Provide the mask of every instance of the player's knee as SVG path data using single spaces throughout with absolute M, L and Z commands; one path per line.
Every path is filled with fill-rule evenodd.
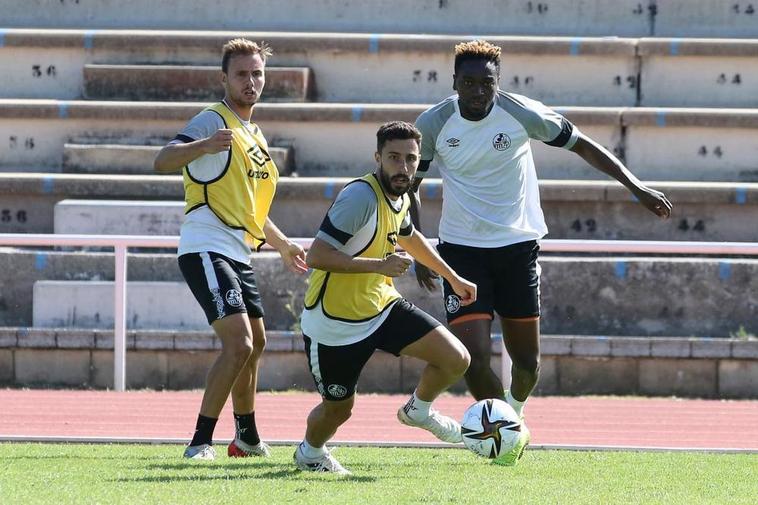
M 251 340 L 247 338 L 241 338 L 230 345 L 226 346 L 223 352 L 226 352 L 234 362 L 235 366 L 242 367 L 249 359 L 253 352 L 253 346 Z
M 264 353 L 265 347 L 267 343 L 267 339 L 265 334 L 263 334 L 254 338 L 253 342 L 252 355 L 255 357 L 259 357 Z
M 453 361 L 452 366 L 452 371 L 455 375 L 460 376 L 464 375 L 470 365 L 471 361 L 471 356 L 469 352 L 463 347 Z
M 330 403 L 325 403 L 326 413 L 328 416 L 339 424 L 342 424 L 348 420 L 352 415 L 352 402 L 348 403 L 340 402 L 336 404 Z
M 513 361 L 514 366 L 523 371 L 535 377 L 538 377 L 540 369 L 540 360 L 539 356 L 534 356 L 526 359 L 522 358 L 518 360 Z
M 484 356 L 475 352 L 471 352 L 469 355 L 469 363 L 466 370 L 466 375 L 477 376 L 484 373 L 489 373 L 489 369 L 491 371 L 490 356 Z

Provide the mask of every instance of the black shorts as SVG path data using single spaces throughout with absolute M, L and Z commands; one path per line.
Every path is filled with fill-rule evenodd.
M 477 285 L 477 301 L 465 307 L 460 305 L 460 300 L 446 280 L 444 284 L 444 298 L 447 320 L 450 323 L 465 316 L 484 314 L 492 318 L 495 312 L 502 317 L 514 319 L 536 317 L 540 314 L 539 296 L 540 274 L 538 261 L 539 244 L 533 240 L 496 248 L 480 248 L 440 242 L 437 249 L 441 257 L 461 276 Z
M 209 324 L 228 315 L 236 313 L 247 313 L 250 318 L 262 318 L 264 314 L 260 294 L 256 284 L 253 270 L 251 266 L 231 259 L 220 254 L 212 252 L 182 254 L 178 259 L 180 269 L 190 289 L 204 311 Z
M 314 342 L 307 335 L 303 335 L 305 350 L 310 370 L 318 390 L 325 400 L 340 401 L 351 397 L 355 392 L 359 376 L 363 368 L 377 348 L 398 356 L 405 347 L 417 341 L 442 323 L 404 299 L 400 299 L 393 305 L 387 318 L 376 331 L 361 341 L 343 346 L 329 346 Z

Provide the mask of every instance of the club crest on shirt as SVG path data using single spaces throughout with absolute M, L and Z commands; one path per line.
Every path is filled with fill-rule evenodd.
M 496 134 L 492 142 L 495 149 L 499 151 L 504 151 L 508 149 L 511 145 L 511 141 L 510 137 L 506 134 L 502 132 Z
M 460 144 L 460 140 L 454 137 L 451 137 L 445 141 L 451 149 L 459 146 Z
M 446 309 L 448 313 L 455 313 L 459 310 L 461 305 L 460 302 L 460 298 L 456 295 L 452 294 L 447 296 L 446 303 Z

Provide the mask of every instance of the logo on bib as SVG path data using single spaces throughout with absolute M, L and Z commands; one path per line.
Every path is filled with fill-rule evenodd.
M 501 132 L 496 135 L 493 139 L 492 143 L 494 148 L 499 151 L 504 151 L 508 149 L 511 145 L 511 141 L 510 137 L 506 134 Z
M 232 307 L 238 307 L 242 305 L 242 300 L 241 291 L 233 289 L 228 291 L 225 296 L 225 299 L 228 305 Z
M 445 141 L 451 149 L 459 146 L 460 144 L 460 140 L 454 137 L 451 137 Z
M 455 313 L 459 310 L 461 305 L 460 302 L 460 298 L 456 295 L 452 294 L 447 296 L 446 303 L 446 309 L 448 313 Z
M 337 384 L 332 384 L 327 387 L 328 393 L 334 397 L 339 398 L 344 397 L 347 393 L 347 388 L 341 385 Z

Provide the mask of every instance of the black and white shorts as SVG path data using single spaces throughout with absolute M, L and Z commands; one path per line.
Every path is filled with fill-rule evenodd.
M 218 253 L 210 252 L 182 254 L 178 259 L 180 269 L 190 289 L 204 311 L 209 324 L 228 315 L 238 313 L 247 313 L 250 318 L 260 318 L 264 317 L 264 312 L 259 291 L 256 284 L 253 270 L 251 266 L 231 259 Z
M 338 401 L 347 399 L 354 395 L 361 371 L 377 348 L 398 356 L 405 347 L 417 341 L 442 324 L 437 320 L 405 299 L 399 299 L 390 310 L 388 317 L 376 331 L 364 339 L 355 343 L 343 346 L 327 346 L 314 341 L 305 334 L 303 336 L 309 367 L 318 391 L 325 400 Z
M 540 270 L 538 262 L 539 245 L 535 239 L 498 248 L 480 248 L 441 242 L 437 246 L 438 253 L 458 275 L 477 285 L 477 300 L 472 304 L 465 306 L 460 305 L 460 300 L 446 280 L 443 284 L 443 291 L 448 324 L 480 316 L 492 318 L 496 312 L 500 317 L 516 319 L 538 317 L 540 313 L 539 291 L 540 285 Z

